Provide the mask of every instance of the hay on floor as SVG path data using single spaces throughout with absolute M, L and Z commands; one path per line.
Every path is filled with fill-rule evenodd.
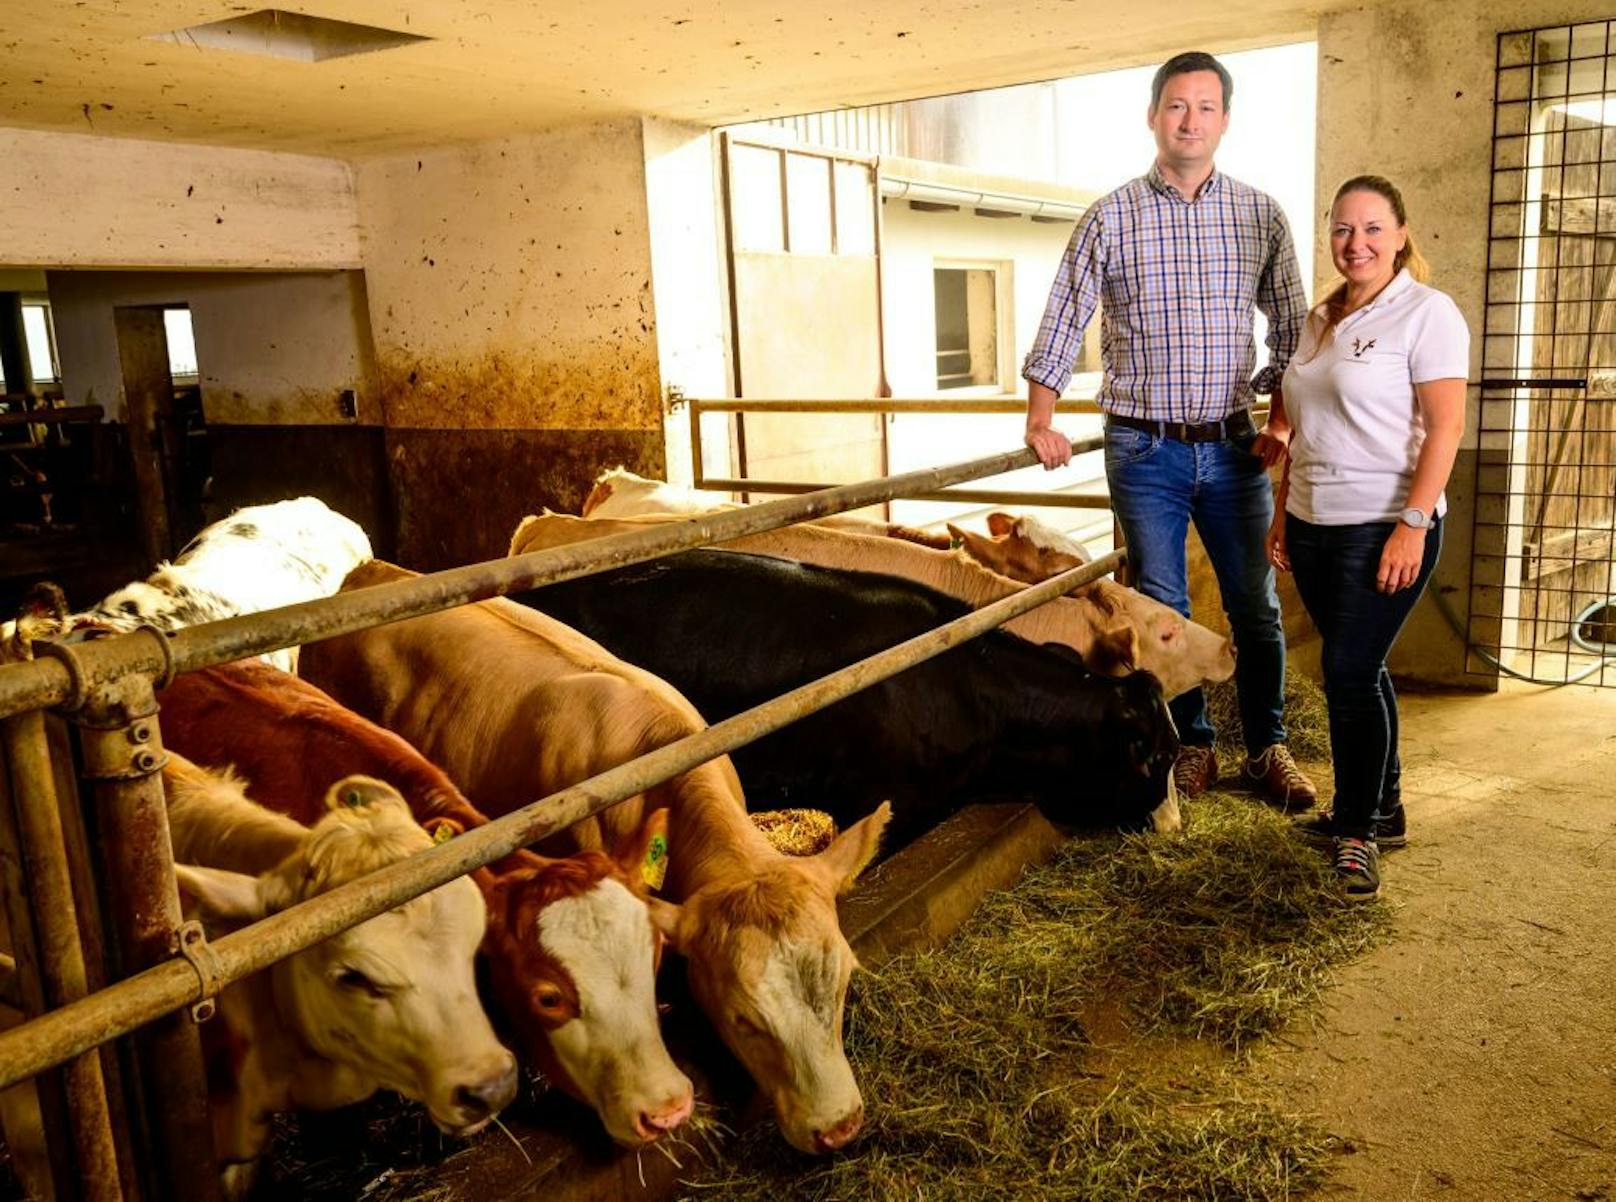
M 796 1155 L 768 1125 L 748 1133 L 724 1162 L 686 1182 L 682 1197 L 730 1202 L 956 1200 L 1289 1199 L 1324 1183 L 1335 1141 L 1324 1131 L 1278 1109 L 1241 1079 L 1239 1051 L 1314 1001 L 1333 968 L 1366 948 L 1386 921 L 1380 907 L 1347 907 L 1339 900 L 1322 857 L 1299 841 L 1283 818 L 1244 797 L 1210 793 L 1193 806 L 1188 831 L 1182 837 L 1116 836 L 1076 841 L 1012 890 L 989 895 L 971 921 L 943 948 L 901 956 L 854 980 L 847 1017 L 847 1046 L 869 1110 L 868 1126 L 852 1149 L 827 1160 Z M 1196 1068 L 1164 1075 L 1112 1075 L 1102 1068 L 1085 1029 L 1085 1015 L 1115 1005 L 1138 1034 L 1170 1040 L 1203 1040 L 1218 1054 L 1187 1058 Z
M 1284 722 L 1292 754 L 1299 760 L 1328 761 L 1331 755 L 1328 715 L 1323 691 L 1315 681 L 1294 669 L 1286 669 Z M 1242 757 L 1244 753 L 1243 731 L 1234 679 L 1204 687 L 1208 717 L 1216 732 L 1216 748 L 1222 755 Z

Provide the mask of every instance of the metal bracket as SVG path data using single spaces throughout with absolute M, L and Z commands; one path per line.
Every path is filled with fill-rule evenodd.
M 43 640 L 32 643 L 32 651 L 36 659 L 42 656 L 56 660 L 62 664 L 69 675 L 69 697 L 56 708 L 62 713 L 74 713 L 83 708 L 88 699 L 85 670 L 75 651 L 65 644 L 49 640 Z
M 216 1012 L 215 998 L 221 989 L 220 979 L 223 975 L 223 969 L 216 952 L 208 942 L 201 922 L 189 919 L 178 928 L 172 948 L 175 953 L 184 957 L 196 973 L 201 997 L 191 1005 L 189 1012 L 193 1022 L 200 1024 L 212 1018 Z
M 671 415 L 687 404 L 688 399 L 681 386 L 677 384 L 669 383 L 664 386 L 664 410 L 665 414 Z

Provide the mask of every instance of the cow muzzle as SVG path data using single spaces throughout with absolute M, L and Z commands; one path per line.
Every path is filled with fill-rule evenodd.
M 476 1080 L 464 1082 L 454 1088 L 451 1097 L 451 1106 L 442 1113 L 434 1106 L 430 1110 L 434 1124 L 446 1134 L 460 1138 L 467 1138 L 481 1131 L 516 1097 L 518 1076 L 515 1058 L 507 1054 L 499 1070 Z
M 852 1142 L 862 1128 L 864 1117 L 863 1105 L 860 1105 L 851 1113 L 830 1127 L 813 1132 L 814 1151 L 819 1154 L 826 1154 L 840 1150 Z

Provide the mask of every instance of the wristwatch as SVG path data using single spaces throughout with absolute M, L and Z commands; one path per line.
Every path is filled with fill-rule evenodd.
M 1411 507 L 1403 509 L 1399 516 L 1399 520 L 1404 524 L 1415 529 L 1427 529 L 1433 524 L 1433 517 L 1418 508 Z

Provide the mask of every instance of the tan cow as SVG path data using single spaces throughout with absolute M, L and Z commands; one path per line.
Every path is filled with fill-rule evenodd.
M 847 1144 L 862 1124 L 863 1103 L 842 1046 L 842 1011 L 854 956 L 839 928 L 834 901 L 872 857 L 891 812 L 885 804 L 816 856 L 798 859 L 779 854 L 749 820 L 738 780 L 728 757 L 719 757 L 566 831 L 554 852 L 605 848 L 639 828 L 650 809 L 668 808 L 668 902 L 654 901 L 651 914 L 688 964 L 692 992 L 722 1037 L 771 1099 L 785 1138 L 804 1152 L 826 1152 Z M 399 733 L 450 774 L 482 812 L 496 816 L 702 729 L 705 723 L 684 698 L 662 680 L 613 657 L 600 645 L 540 613 L 500 598 L 331 639 L 303 649 L 302 673 L 349 707 Z M 410 577 L 406 570 L 374 561 L 355 570 L 343 587 L 356 588 Z
M 252 1162 L 268 1144 L 272 1114 L 293 1109 L 329 1110 L 362 1100 L 381 1088 L 423 1102 L 440 1131 L 465 1138 L 483 1129 L 516 1094 L 516 1059 L 497 1040 L 477 997 L 473 964 L 486 922 L 483 900 L 469 879 L 460 878 L 224 989 L 216 1019 L 202 1027 L 209 1060 L 215 1146 L 232 1196 L 251 1187 Z M 412 855 L 433 845 L 392 786 L 366 777 L 347 777 L 330 788 L 326 814 L 311 829 L 253 804 L 232 774 L 209 772 L 173 755 L 163 772 L 181 892 L 211 929 L 248 923 Z M 273 848 L 278 866 L 258 876 L 199 866 L 229 843 Z
M 603 471 L 596 479 L 581 508 L 582 516 L 599 520 L 624 520 L 651 515 L 677 515 L 682 518 L 744 507 L 722 498 L 728 495 L 692 489 L 644 477 L 618 467 Z M 950 547 L 950 537 L 910 526 L 838 513 L 818 519 L 813 524 L 823 527 L 896 538 L 939 549 Z
M 1228 640 L 1186 619 L 1163 604 L 1109 580 L 1101 580 L 1068 597 L 1057 599 L 1007 623 L 1004 628 L 1033 642 L 1062 644 L 1075 650 L 1093 671 L 1114 675 L 1142 669 L 1155 673 L 1169 699 L 1203 683 L 1227 680 L 1233 673 L 1233 654 Z M 846 570 L 877 572 L 909 579 L 979 607 L 1013 594 L 1025 586 L 993 573 L 959 552 L 938 551 L 902 540 L 810 526 L 795 526 L 738 538 L 722 544 L 723 548 Z M 635 522 L 598 521 L 548 513 L 525 518 L 512 537 L 511 555 L 642 528 L 645 524 L 680 519 L 648 517 Z

